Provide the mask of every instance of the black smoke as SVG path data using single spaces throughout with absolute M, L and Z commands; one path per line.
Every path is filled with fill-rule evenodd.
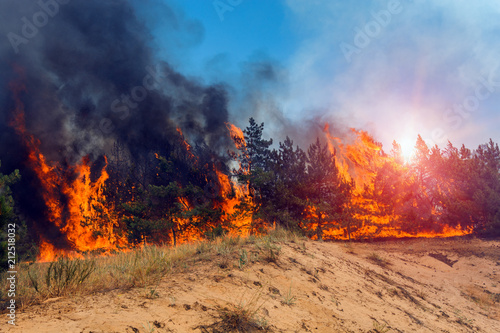
M 231 144 L 225 124 L 229 119 L 227 87 L 223 84 L 207 85 L 181 74 L 168 62 L 159 58 L 155 52 L 154 38 L 132 0 L 2 0 L 0 4 L 0 154 L 3 172 L 21 168 L 22 183 L 17 186 L 18 200 L 24 215 L 30 220 L 37 221 L 38 229 L 50 234 L 58 231 L 43 223 L 43 206 L 35 176 L 25 163 L 27 156 L 26 148 L 18 134 L 10 125 L 16 108 L 12 84 L 25 86 L 19 97 L 24 105 L 27 132 L 40 140 L 40 149 L 49 162 L 67 165 L 78 163 L 86 156 L 96 163 L 102 163 L 102 156 L 110 153 L 115 142 L 119 142 L 134 159 L 140 159 L 156 148 L 160 149 L 178 144 L 179 132 L 175 129 L 180 128 L 189 141 L 208 148 L 218 154 L 223 154 Z M 153 1 L 141 1 L 141 6 L 157 6 L 167 27 L 165 39 L 178 35 L 186 43 L 171 43 L 172 48 L 163 59 L 177 53 L 176 44 L 180 49 L 203 37 L 203 27 L 198 22 L 187 19 L 166 4 Z
M 158 60 L 153 51 L 153 38 L 129 1 L 25 1 L 11 0 L 1 2 L 0 11 L 4 14 L 1 35 L 5 37 L 1 48 L 2 68 L 2 132 L 9 131 L 5 128 L 13 107 L 11 95 L 6 85 L 17 77 L 12 69 L 14 65 L 22 67 L 26 73 L 24 101 L 28 131 L 41 140 L 42 150 L 50 160 L 66 160 L 74 162 L 89 154 L 94 158 L 106 152 L 106 148 L 114 139 L 119 139 L 127 145 L 133 154 L 138 154 L 137 145 L 157 144 L 173 135 L 177 126 L 193 136 L 196 141 L 203 142 L 216 149 L 227 143 L 223 135 L 225 128 L 224 122 L 228 121 L 227 94 L 223 86 L 206 86 L 182 75 L 164 61 Z M 175 21 L 175 26 L 182 26 L 174 11 L 162 4 L 167 20 Z M 30 23 L 39 31 L 31 38 L 22 33 L 28 30 Z M 25 18 L 30 22 L 26 28 Z M 47 16 L 47 24 L 42 18 Z

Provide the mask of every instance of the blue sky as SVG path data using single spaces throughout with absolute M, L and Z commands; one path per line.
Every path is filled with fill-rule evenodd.
M 143 9 L 154 31 L 155 41 L 161 54 L 184 73 L 211 82 L 226 82 L 238 90 L 246 90 L 245 68 L 252 62 L 268 61 L 279 69 L 278 82 L 258 87 L 260 102 L 244 103 L 245 93 L 241 91 L 234 93 L 233 114 L 238 125 L 245 126 L 245 107 L 253 107 L 259 121 L 271 122 L 280 120 L 265 118 L 271 108 L 293 122 L 315 117 L 351 127 L 367 130 L 389 150 L 392 139 L 409 146 L 415 143 L 417 134 L 421 134 L 429 145 L 438 144 L 443 147 L 449 139 L 456 145 L 464 144 L 473 149 L 490 138 L 499 143 L 500 115 L 497 111 L 500 103 L 500 3 L 496 0 L 367 0 L 351 1 L 329 0 L 244 0 L 220 0 L 231 9 L 218 14 L 215 0 L 169 0 L 177 14 L 186 18 L 181 28 L 169 22 L 160 14 Z M 170 33 L 172 29 L 179 31 L 174 36 Z

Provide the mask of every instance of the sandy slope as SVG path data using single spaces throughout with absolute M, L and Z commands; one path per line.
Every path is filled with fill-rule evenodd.
M 247 265 L 241 270 L 236 266 L 236 257 L 227 269 L 220 268 L 220 257 L 199 262 L 165 278 L 157 288 L 158 297 L 152 299 L 145 297 L 149 289 L 116 291 L 84 297 L 55 299 L 27 309 L 19 315 L 18 326 L 14 328 L 1 324 L 0 332 L 83 332 L 224 332 L 216 324 L 220 319 L 220 309 L 240 304 L 257 311 L 257 316 L 266 321 L 271 332 L 376 332 L 375 328 L 392 332 L 500 332 L 500 241 L 430 239 L 357 244 L 305 242 L 284 244 L 277 263 L 259 262 Z M 390 262 L 385 268 L 383 260 L 376 263 L 378 257 Z

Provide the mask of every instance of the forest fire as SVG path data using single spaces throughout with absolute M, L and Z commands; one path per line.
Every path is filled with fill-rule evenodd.
M 24 123 L 23 103 L 16 97 L 17 107 L 15 120 L 11 124 L 22 138 L 29 155 L 27 163 L 35 172 L 42 188 L 43 197 L 47 210 L 47 219 L 61 231 L 70 246 L 64 247 L 56 247 L 51 240 L 41 237 L 39 246 L 40 252 L 39 261 L 50 261 L 62 255 L 69 256 L 78 256 L 87 251 L 107 251 L 127 247 L 127 240 L 118 233 L 117 215 L 110 206 L 103 191 L 109 176 L 104 165 L 97 178 L 92 181 L 90 160 L 86 157 L 77 165 L 64 168 L 56 164 L 49 164 L 39 149 L 40 142 L 27 132 Z M 313 230 L 321 229 L 323 239 L 337 240 L 379 238 L 424 237 L 424 238 L 462 236 L 472 232 L 472 228 L 465 229 L 443 225 L 437 230 L 413 229 L 407 232 L 393 223 L 400 218 L 396 209 L 392 212 L 388 212 L 368 194 L 375 192 L 377 171 L 386 163 L 403 173 L 407 171 L 408 166 L 398 163 L 394 158 L 383 153 L 380 146 L 365 132 L 352 130 L 355 137 L 352 143 L 343 143 L 341 139 L 330 135 L 328 123 L 324 129 L 328 147 L 335 160 L 341 178 L 354 184 L 351 197 L 344 208 L 351 212 L 349 218 L 339 216 L 337 220 L 330 220 L 314 207 L 310 206 L 306 208 L 306 219 L 313 221 L 306 229 Z M 252 232 L 253 211 L 255 210 L 255 203 L 249 194 L 248 183 L 239 183 L 230 179 L 228 175 L 215 168 L 216 180 L 218 184 L 218 199 L 213 207 L 222 211 L 220 219 L 231 226 L 229 232 L 235 235 L 245 236 Z M 175 226 L 171 228 L 171 239 L 177 244 L 197 240 L 203 237 L 203 233 L 195 225 L 203 224 L 202 217 L 193 216 L 191 212 L 194 208 L 187 197 L 178 197 L 179 212 L 172 217 L 164 216 L 165 220 L 171 219 Z M 236 148 L 247 158 L 246 143 L 242 130 L 227 122 L 228 134 L 233 140 Z M 181 130 L 177 128 L 183 148 L 190 159 L 198 163 L 191 146 L 184 138 Z M 238 172 L 248 174 L 249 170 L 240 164 Z M 269 219 L 268 226 L 277 222 Z M 147 236 L 143 236 L 143 243 L 147 241 Z M 160 156 L 156 153 L 156 159 L 161 160 Z M 312 239 L 317 238 L 313 231 Z
M 104 168 L 100 176 L 95 182 L 91 182 L 90 166 L 88 160 L 84 159 L 82 163 L 65 171 L 77 175 L 73 182 L 67 183 L 57 175 L 58 171 L 55 167 L 51 167 L 49 171 L 55 184 L 47 184 L 60 193 L 46 191 L 45 199 L 48 207 L 62 207 L 58 210 L 64 210 L 61 215 L 55 214 L 53 209 L 49 209 L 49 220 L 57 226 L 66 237 L 71 246 L 70 248 L 57 249 L 52 246 L 47 239 L 41 241 L 39 261 L 50 261 L 61 255 L 74 256 L 79 253 L 93 251 L 100 252 L 114 250 L 126 246 L 125 239 L 118 237 L 114 229 L 117 224 L 114 219 L 113 212 L 107 208 L 106 198 L 103 194 L 103 188 L 108 176 Z M 38 174 L 40 178 L 47 176 L 46 172 Z
M 119 215 L 107 200 L 104 190 L 110 175 L 106 172 L 107 160 L 97 176 L 92 175 L 90 158 L 85 158 L 77 165 L 64 167 L 47 161 L 40 151 L 40 142 L 25 129 L 24 105 L 19 97 L 22 87 L 13 88 L 17 108 L 11 125 L 23 141 L 28 154 L 27 164 L 36 173 L 46 208 L 46 217 L 52 225 L 56 226 L 64 237 L 66 246 L 56 246 L 57 242 L 42 236 L 39 241 L 39 261 L 51 261 L 60 256 L 80 256 L 83 252 L 116 250 L 128 246 L 128 241 L 122 235 L 128 231 L 119 228 Z M 374 194 L 377 190 L 377 174 L 384 166 L 403 174 L 407 173 L 410 167 L 393 156 L 386 155 L 367 132 L 352 130 L 352 143 L 346 143 L 331 134 L 327 123 L 323 129 L 328 149 L 335 160 L 339 178 L 353 186 L 349 200 L 343 204 L 344 214 L 332 220 L 315 206 L 307 206 L 304 212 L 306 220 L 311 222 L 304 229 L 312 232 L 311 237 L 333 240 L 415 237 L 443 237 L 462 236 L 473 232 L 472 228 L 463 229 L 459 226 L 442 225 L 438 228 L 414 228 L 407 230 L 396 222 L 403 219 L 395 197 L 392 209 L 374 199 Z M 195 168 L 204 174 L 205 182 L 209 183 L 210 168 L 216 175 L 217 198 L 213 203 L 213 209 L 220 210 L 219 221 L 208 223 L 194 213 L 197 209 L 192 203 L 194 199 L 182 195 L 188 189 L 176 184 L 178 196 L 174 204 L 180 207 L 176 210 L 169 209 L 158 221 L 170 221 L 169 238 L 175 244 L 202 239 L 204 231 L 197 226 L 205 224 L 214 227 L 219 224 L 229 226 L 228 232 L 235 235 L 246 236 L 255 230 L 254 220 L 262 218 L 253 214 L 259 206 L 250 191 L 248 181 L 240 183 L 215 166 L 204 165 Z M 228 133 L 239 153 L 239 164 L 234 172 L 248 176 L 252 165 L 241 162 L 251 158 L 247 148 L 243 131 L 234 125 L 226 122 Z M 180 139 L 180 145 L 191 163 L 197 165 L 201 164 L 192 147 L 186 140 L 179 126 L 177 132 Z M 156 152 L 155 159 L 160 163 L 168 163 Z M 270 218 L 263 225 L 274 225 L 277 221 Z M 141 242 L 146 244 L 149 236 L 141 235 Z M 134 215 L 121 214 L 132 220 Z M 161 177 L 158 170 L 155 177 Z M 131 203 L 136 202 L 132 195 Z
M 259 126 L 251 119 L 251 126 L 244 131 L 229 122 L 224 123 L 228 136 L 233 142 L 232 162 L 225 166 L 212 157 L 207 159 L 186 140 L 180 127 L 176 128 L 177 138 L 170 156 L 164 152 L 154 152 L 154 161 L 148 162 L 139 173 L 142 182 L 160 182 L 155 185 L 145 185 L 125 179 L 111 182 L 116 185 L 113 201 L 107 199 L 111 192 L 105 190 L 111 177 L 118 177 L 116 166 L 111 175 L 107 172 L 108 160 L 104 156 L 104 164 L 100 170 L 94 170 L 92 161 L 86 156 L 77 164 L 63 166 L 59 163 L 49 162 L 40 150 L 41 142 L 26 129 L 23 103 L 20 96 L 26 90 L 22 84 L 11 84 L 16 107 L 11 125 L 22 140 L 27 156 L 26 165 L 35 173 L 45 208 L 44 215 L 50 225 L 57 228 L 59 235 L 55 239 L 42 233 L 38 239 L 40 261 L 53 261 L 59 256 L 77 257 L 87 252 L 102 253 L 142 244 L 161 242 L 176 244 L 199 240 L 218 228 L 234 235 L 246 236 L 276 224 L 290 223 L 274 217 L 271 210 L 264 214 L 267 202 L 263 195 L 271 189 L 258 188 L 259 173 L 264 172 L 265 179 L 312 179 L 299 186 L 312 186 L 312 191 L 321 195 L 315 199 L 307 196 L 310 191 L 294 194 L 282 209 L 271 208 L 280 214 L 288 211 L 291 203 L 297 216 L 303 216 L 297 225 L 313 239 L 342 240 L 384 238 L 421 238 L 462 236 L 473 233 L 471 223 L 450 225 L 439 221 L 442 207 L 427 204 L 425 219 L 411 219 L 422 205 L 421 198 L 428 198 L 429 194 L 425 187 L 417 184 L 417 164 L 406 163 L 400 158 L 397 143 L 389 156 L 367 132 L 351 129 L 351 134 L 343 139 L 333 136 L 328 123 L 323 128 L 325 148 L 335 162 L 327 167 L 329 176 L 318 182 L 309 167 L 314 167 L 314 157 L 309 150 L 309 166 L 301 171 L 284 164 L 273 172 L 273 164 L 292 163 L 270 160 L 272 155 L 285 160 L 282 142 L 280 152 L 259 152 L 258 144 L 270 146 L 271 142 L 261 139 L 263 124 Z M 229 165 L 233 165 L 233 173 L 223 172 Z M 250 147 L 246 141 L 247 135 L 253 135 Z M 325 186 L 339 193 L 324 192 Z M 343 200 L 331 200 L 336 196 L 344 196 Z M 304 177 L 293 173 L 307 171 Z M 452 185 L 447 186 L 438 187 L 451 191 Z M 388 193 L 387 183 L 388 179 L 392 182 Z M 204 191 L 205 195 L 200 198 L 199 191 Z M 321 149 L 319 140 L 315 149 Z M 154 171 L 150 178 L 148 168 Z M 298 185 L 293 181 L 288 187 Z M 282 194 L 276 191 L 275 197 Z
M 80 164 L 73 166 L 62 167 L 56 164 L 49 165 L 39 148 L 40 142 L 35 137 L 27 132 L 25 125 L 24 106 L 18 95 L 25 89 L 22 85 L 16 86 L 12 86 L 16 102 L 15 117 L 11 124 L 22 139 L 28 154 L 27 165 L 37 176 L 44 202 L 46 206 L 46 217 L 52 225 L 56 226 L 64 237 L 63 243 L 67 245 L 58 249 L 53 243 L 53 239 L 40 238 L 38 261 L 52 261 L 58 256 L 81 256 L 81 252 L 96 251 L 101 252 L 119 248 L 126 245 L 126 241 L 115 233 L 114 229 L 116 222 L 112 211 L 107 208 L 106 198 L 103 194 L 103 189 L 108 176 L 104 166 L 100 172 L 100 176 L 95 181 L 91 180 L 91 166 L 88 158 L 84 158 Z
M 328 140 L 328 146 L 335 159 L 341 177 L 355 184 L 348 207 L 352 212 L 352 220 L 346 226 L 338 222 L 333 222 L 334 228 L 324 229 L 324 238 L 329 239 L 337 239 L 341 240 L 352 239 L 381 238 L 437 238 L 470 235 L 473 231 L 473 227 L 463 228 L 459 225 L 454 227 L 444 224 L 430 231 L 423 228 L 413 228 L 411 232 L 405 231 L 401 226 L 397 226 L 395 222 L 404 218 L 400 213 L 402 208 L 396 197 L 391 198 L 392 211 L 388 210 L 385 204 L 374 199 L 376 192 L 381 190 L 377 186 L 377 174 L 383 168 L 390 169 L 397 172 L 401 175 L 409 174 L 409 166 L 398 156 L 393 155 L 399 153 L 394 151 L 392 156 L 383 153 L 381 144 L 375 142 L 369 134 L 363 131 L 351 130 L 355 137 L 353 143 L 346 144 L 339 138 L 335 138 L 331 134 L 327 123 L 323 130 Z M 413 196 L 412 192 L 405 195 Z M 432 215 L 437 215 L 434 209 Z
M 218 165 L 212 161 L 200 161 L 193 148 L 184 136 L 181 129 L 177 126 L 179 148 L 182 148 L 178 154 L 187 156 L 187 161 L 195 167 L 197 175 L 204 184 L 203 189 L 204 194 L 203 198 L 193 195 L 193 191 L 198 192 L 193 187 L 190 183 L 183 185 L 173 181 L 166 187 L 160 189 L 164 193 L 171 192 L 178 196 L 176 202 L 173 203 L 174 208 L 169 210 L 162 218 L 166 221 L 170 221 L 171 226 L 169 232 L 170 236 L 166 239 L 162 236 L 162 241 L 172 242 L 178 244 L 200 240 L 214 228 L 225 228 L 225 232 L 234 235 L 245 236 L 249 234 L 251 217 L 239 211 L 238 206 L 248 199 L 248 188 L 243 184 L 239 184 L 231 179 L 230 176 L 221 171 Z M 167 159 L 156 152 L 155 159 L 160 162 L 160 167 L 168 165 Z M 238 143 L 240 147 L 244 145 L 244 140 L 242 135 Z M 203 207 L 197 207 L 196 203 L 204 202 Z M 162 172 L 160 169 L 155 175 L 159 178 Z M 188 170 L 178 170 L 183 175 Z M 146 236 L 142 241 L 146 244 Z M 202 224 L 205 228 L 199 228 Z M 154 200 L 162 200 L 159 198 Z
M 23 46 L 23 52 L 5 56 L 2 80 L 4 87 L 0 112 L 0 153 L 2 188 L 0 192 L 0 221 L 13 221 L 21 226 L 19 237 L 24 258 L 35 259 L 37 250 L 41 261 L 53 260 L 60 256 L 80 256 L 86 253 L 104 253 L 152 244 L 176 245 L 185 242 L 216 238 L 226 234 L 243 236 L 258 234 L 276 224 L 315 239 L 342 240 L 381 238 L 462 236 L 472 234 L 500 235 L 500 148 L 492 141 L 473 150 L 452 145 L 429 147 L 419 135 L 413 148 L 409 137 L 387 152 L 377 140 L 363 130 L 342 128 L 336 117 L 346 110 L 322 108 L 320 100 L 311 104 L 291 101 L 279 86 L 289 81 L 278 63 L 257 62 L 242 67 L 241 79 L 227 81 L 207 70 L 208 77 L 182 74 L 181 67 L 153 47 L 155 36 L 139 17 L 136 7 L 127 2 L 76 2 L 57 15 L 45 29 L 44 37 Z M 276 140 L 268 136 L 263 123 L 258 123 L 251 115 L 263 116 Z M 73 34 L 66 44 L 59 41 L 60 26 Z M 406 130 L 428 132 L 426 128 L 413 129 L 411 124 L 402 124 Z M 247 127 L 241 124 L 243 115 L 250 115 Z M 126 45 L 118 53 L 116 45 Z

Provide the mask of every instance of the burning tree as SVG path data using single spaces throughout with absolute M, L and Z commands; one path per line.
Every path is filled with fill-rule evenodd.
M 269 148 L 273 141 L 262 139 L 264 123 L 257 124 L 253 118 L 250 118 L 248 127 L 240 133 L 233 133 L 233 139 L 240 153 L 233 153 L 232 156 L 238 163 L 238 169 L 234 170 L 239 182 L 246 186 L 248 193 L 238 207 L 242 215 L 250 214 L 252 220 L 251 225 L 251 230 L 257 230 L 263 227 L 263 214 L 265 205 L 271 194 L 270 184 L 272 177 L 272 170 L 270 170 L 270 156 L 271 152 Z
M 161 242 L 177 244 L 186 240 L 193 240 L 201 238 L 203 234 L 224 223 L 224 212 L 221 208 L 224 192 L 223 188 L 219 181 L 219 176 L 216 169 L 217 162 L 211 157 L 203 159 L 205 147 L 199 147 L 194 151 L 200 151 L 197 155 L 190 149 L 179 149 L 188 146 L 180 132 L 178 139 L 182 146 L 172 149 L 167 158 L 156 153 L 150 162 L 150 171 L 153 171 L 144 183 L 134 183 L 134 196 L 127 196 L 126 188 L 124 198 L 128 198 L 122 205 L 121 215 L 126 223 L 129 241 L 134 244 L 145 242 L 159 243 Z M 225 227 L 230 230 L 230 225 L 226 223 Z M 120 191 L 124 189 L 116 189 Z

